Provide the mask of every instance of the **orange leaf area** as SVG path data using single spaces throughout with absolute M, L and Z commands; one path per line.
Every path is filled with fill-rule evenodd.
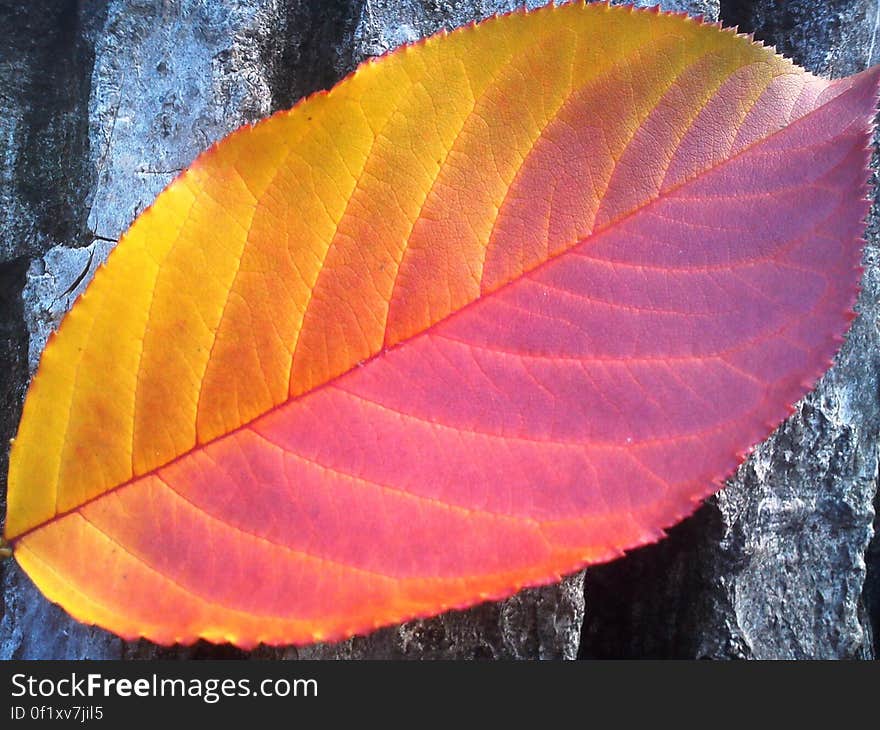
M 405 48 L 363 66 L 331 90 L 230 136 L 201 156 L 137 219 L 49 344 L 28 395 L 11 458 L 6 534 L 21 565 L 46 595 L 83 621 L 156 642 L 229 641 L 241 646 L 336 639 L 398 621 L 505 596 L 659 538 L 731 474 L 747 449 L 767 435 L 826 368 L 853 314 L 866 203 L 868 148 L 878 86 L 877 69 L 841 81 L 820 80 L 745 37 L 680 16 L 595 4 L 575 4 L 504 16 Z

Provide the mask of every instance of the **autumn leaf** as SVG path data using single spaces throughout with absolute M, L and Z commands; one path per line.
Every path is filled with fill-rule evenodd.
M 868 190 L 866 166 L 878 83 L 877 69 L 841 81 L 820 80 L 747 38 L 680 16 L 595 4 L 519 12 L 400 49 L 292 109 L 233 134 L 200 157 L 137 219 L 48 345 L 29 392 L 11 458 L 6 536 L 18 561 L 44 593 L 80 620 L 158 642 L 300 643 L 331 639 L 513 593 L 658 539 L 730 475 L 747 450 L 773 429 L 828 365 L 852 316 Z

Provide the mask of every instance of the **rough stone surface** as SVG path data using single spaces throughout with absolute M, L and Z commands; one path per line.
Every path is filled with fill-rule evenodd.
M 721 0 L 722 15 L 726 24 L 739 26 L 741 30 L 755 33 L 756 37 L 777 48 L 779 52 L 812 71 L 824 75 L 839 77 L 855 73 L 877 62 L 877 44 L 880 27 L 880 4 L 875 0 L 788 0 Z
M 83 199 L 89 186 L 85 179 L 86 129 L 89 117 L 85 108 L 90 82 L 91 50 L 84 39 L 75 0 L 62 0 L 52 3 L 18 3 L 5 0 L 0 5 L 0 25 L 3 35 L 0 51 L 0 222 L 0 262 L 40 254 L 59 242 L 70 245 L 82 242 L 86 209 Z
M 542 1 L 501 0 L 240 0 L 231 4 L 191 0 L 107 0 L 97 3 L 0 0 L 0 209 L 0 402 L 0 439 L 13 434 L 26 384 L 47 337 L 135 215 L 199 152 L 240 124 L 255 120 L 341 78 L 360 61 L 436 31 Z M 205 644 L 167 649 L 143 642 L 126 643 L 100 630 L 78 624 L 44 599 L 11 560 L 1 564 L 0 658 L 258 657 L 263 658 L 562 658 L 605 656 L 751 657 L 872 657 L 868 604 L 880 611 L 879 570 L 870 567 L 865 590 L 866 554 L 880 565 L 870 541 L 877 468 L 880 284 L 877 218 L 872 216 L 860 316 L 836 365 L 784 426 L 745 463 L 728 489 L 675 529 L 665 541 L 552 586 L 525 591 L 508 600 L 382 630 L 338 644 L 300 648 L 261 648 L 251 654 Z M 819 4 L 804 0 L 667 0 L 662 7 L 725 21 L 757 34 L 813 70 L 844 76 L 875 61 L 880 2 L 840 0 Z M 0 448 L 0 479 L 5 480 L 7 451 Z

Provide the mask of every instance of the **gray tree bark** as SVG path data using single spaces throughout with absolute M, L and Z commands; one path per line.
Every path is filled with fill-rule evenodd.
M 0 658 L 296 657 L 399 658 L 748 657 L 874 657 L 871 622 L 880 616 L 880 555 L 872 543 L 880 418 L 880 263 L 880 221 L 871 214 L 858 318 L 833 368 L 784 425 L 741 467 L 728 489 L 710 500 L 664 541 L 544 588 L 527 590 L 507 600 L 386 629 L 341 643 L 301 648 L 261 648 L 249 654 L 227 646 L 157 647 L 146 641 L 127 643 L 99 629 L 83 626 L 46 601 L 11 560 L 1 564 Z M 0 0 L 0 216 L 0 436 L 4 445 L 15 432 L 26 386 L 47 338 L 131 220 L 204 148 L 240 125 L 289 106 L 306 93 L 332 85 L 360 61 L 439 30 L 542 1 L 464 0 L 446 3 L 429 0 L 106 0 L 102 2 Z M 815 72 L 841 76 L 878 61 L 879 0 L 665 0 L 662 7 L 740 25 Z M 0 448 L 0 479 L 5 480 L 9 453 Z

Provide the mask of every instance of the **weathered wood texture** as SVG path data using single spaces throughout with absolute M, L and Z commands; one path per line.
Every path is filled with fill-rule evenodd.
M 146 642 L 126 643 L 98 629 L 79 625 L 45 600 L 11 560 L 1 564 L 0 658 L 117 658 L 221 656 L 395 658 L 760 657 L 873 657 L 871 618 L 880 615 L 880 557 L 871 544 L 876 489 L 880 367 L 880 222 L 871 216 L 859 317 L 835 366 L 789 420 L 742 466 L 731 485 L 660 543 L 545 588 L 526 591 L 506 601 L 387 629 L 339 644 L 304 648 L 262 648 L 249 655 L 229 647 L 158 648 Z M 304 94 L 331 85 L 360 61 L 422 36 L 523 5 L 513 0 L 234 0 L 106 0 L 102 2 L 0 0 L 0 384 L 0 437 L 4 443 L 14 434 L 26 385 L 48 336 L 132 219 L 200 151 L 241 124 L 289 106 Z M 878 60 L 879 0 L 666 0 L 662 6 L 740 25 L 814 71 L 843 76 Z M 8 453 L 0 448 L 0 479 L 5 480 Z

